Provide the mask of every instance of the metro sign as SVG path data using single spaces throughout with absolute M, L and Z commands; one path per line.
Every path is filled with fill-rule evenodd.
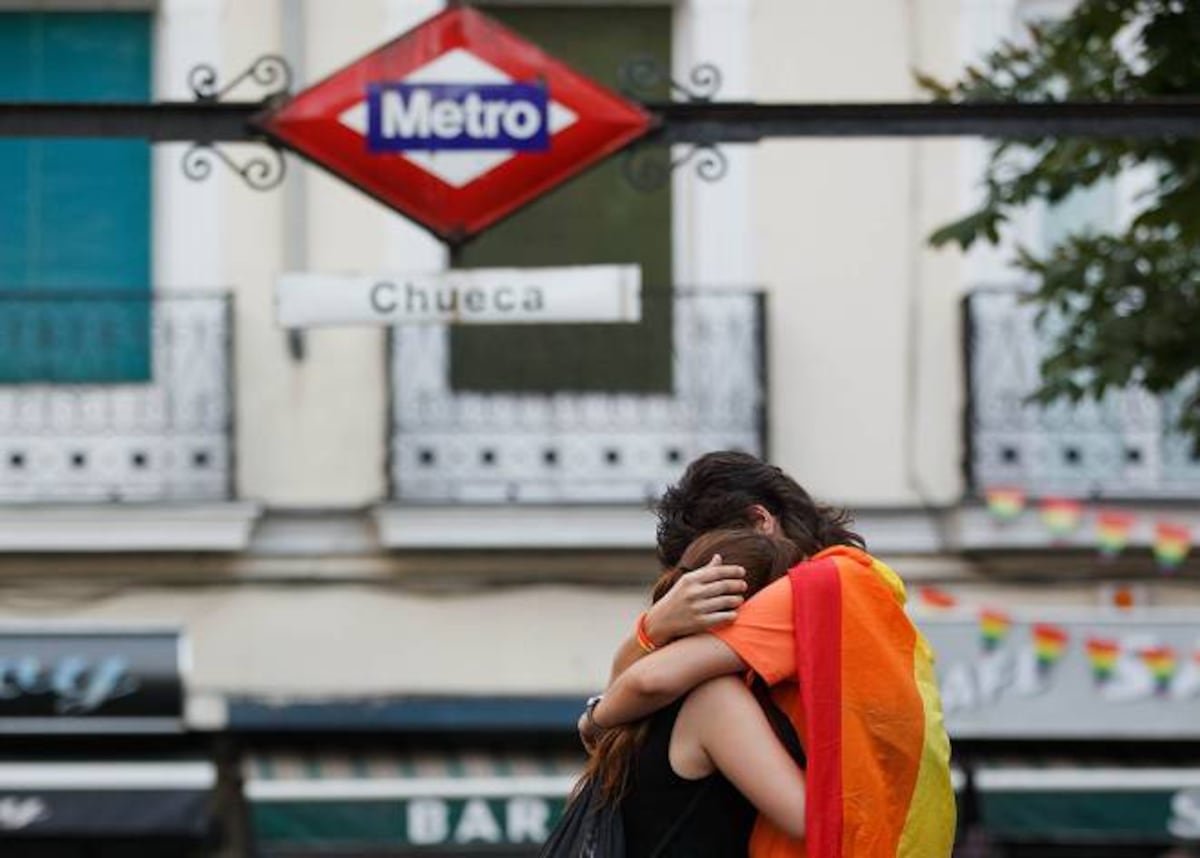
M 647 132 L 652 117 L 638 105 L 576 73 L 487 16 L 469 7 L 448 9 L 256 119 L 256 125 L 273 140 L 316 163 L 422 225 L 447 242 L 458 243 L 478 233 Z

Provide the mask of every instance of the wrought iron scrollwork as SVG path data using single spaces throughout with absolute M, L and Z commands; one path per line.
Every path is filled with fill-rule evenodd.
M 269 99 L 286 93 L 291 90 L 292 78 L 291 69 L 285 59 L 278 55 L 270 54 L 259 56 L 252 64 L 222 87 L 218 87 L 219 81 L 218 73 L 212 65 L 200 64 L 192 68 L 188 76 L 189 87 L 197 100 L 204 101 L 219 101 L 244 82 L 252 82 L 267 91 L 264 98 Z
M 662 63 L 650 56 L 638 56 L 624 63 L 620 68 L 618 74 L 622 90 L 630 96 L 642 98 L 650 97 L 664 86 L 668 87 L 673 96 L 679 96 L 690 102 L 710 102 L 720 90 L 723 80 L 720 70 L 714 65 L 705 62 L 692 68 L 685 82 L 673 78 Z
M 204 181 L 212 175 L 215 161 L 219 161 L 240 177 L 246 185 L 256 190 L 267 190 L 280 186 L 286 174 L 286 163 L 282 152 L 271 144 L 259 149 L 243 162 L 237 161 L 224 149 L 209 141 L 201 140 L 192 145 L 184 154 L 181 164 L 184 175 L 194 181 Z M 198 64 L 189 71 L 188 84 L 197 102 L 218 102 L 239 86 L 251 83 L 265 90 L 264 103 L 282 99 L 290 91 L 292 83 L 291 68 L 283 57 L 271 53 L 260 57 L 221 87 L 217 70 L 210 64 Z
M 256 190 L 267 190 L 280 186 L 286 174 L 286 162 L 282 152 L 272 146 L 256 150 L 255 154 L 242 163 L 238 163 L 222 148 L 212 144 L 198 143 L 188 149 L 181 162 L 185 176 L 195 181 L 204 181 L 213 173 L 214 160 L 218 160 L 243 179 L 248 186 Z
M 728 160 L 724 153 L 715 146 L 706 144 L 689 147 L 681 156 L 672 157 L 670 148 L 646 145 L 636 145 L 626 151 L 622 169 L 623 175 L 628 183 L 639 191 L 652 192 L 665 186 L 674 171 L 690 164 L 696 176 L 705 182 L 717 182 L 728 173 Z

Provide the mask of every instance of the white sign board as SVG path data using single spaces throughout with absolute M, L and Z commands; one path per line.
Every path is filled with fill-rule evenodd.
M 286 273 L 277 280 L 277 319 L 280 326 L 288 328 L 340 325 L 391 325 L 413 323 L 489 324 L 588 323 L 631 323 L 640 321 L 641 268 L 635 264 L 549 268 L 464 269 L 425 273 L 406 273 L 375 276 Z
M 1200 615 L 1195 612 L 1146 609 L 1124 617 L 1113 614 L 1085 613 L 1033 618 L 1011 618 L 984 636 L 979 618 L 955 617 L 917 620 L 937 655 L 936 665 L 947 727 L 952 738 L 1056 739 L 1168 738 L 1200 739 Z

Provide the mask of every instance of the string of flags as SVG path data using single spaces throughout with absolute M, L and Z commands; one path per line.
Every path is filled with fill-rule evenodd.
M 1156 695 L 1167 695 L 1180 668 L 1180 654 L 1174 647 L 1162 645 L 1127 650 L 1119 639 L 1087 634 L 1081 642 L 1096 687 L 1102 687 L 1114 678 L 1118 664 L 1124 655 L 1135 658 L 1145 666 L 1154 680 Z M 1071 633 L 1063 626 L 1047 622 L 1028 623 L 1028 632 L 1039 675 L 1048 675 L 1065 657 L 1072 643 Z M 977 618 L 980 648 L 985 654 L 995 652 L 1011 641 L 1015 625 L 1012 615 L 992 607 L 978 609 Z M 940 611 L 961 607 L 958 598 L 946 591 L 932 586 L 918 587 L 920 605 Z M 1200 668 L 1200 644 L 1189 655 L 1196 668 Z
M 1052 544 L 1073 541 L 1088 517 L 1089 507 L 1079 500 L 1060 497 L 1047 497 L 1037 500 L 1037 512 Z M 1127 549 L 1140 522 L 1138 516 L 1125 510 L 1102 508 L 1096 510 L 1093 516 L 1096 547 L 1102 559 L 1112 560 Z M 1175 572 L 1183 563 L 1192 549 L 1192 533 L 1188 526 L 1178 522 L 1158 520 L 1152 523 L 1151 548 L 1159 569 L 1165 573 Z M 985 490 L 987 509 L 994 520 L 1001 524 L 1008 524 L 1022 517 L 1030 505 L 1031 498 L 1021 489 L 1010 487 L 996 487 Z

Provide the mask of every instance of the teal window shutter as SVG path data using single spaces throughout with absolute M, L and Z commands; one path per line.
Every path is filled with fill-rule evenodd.
M 0 140 L 0 350 L 0 383 L 31 382 L 96 383 L 146 381 L 151 375 L 150 234 L 150 145 L 139 140 Z M 146 13 L 0 13 L 0 101 L 149 101 L 151 93 L 151 16 Z

